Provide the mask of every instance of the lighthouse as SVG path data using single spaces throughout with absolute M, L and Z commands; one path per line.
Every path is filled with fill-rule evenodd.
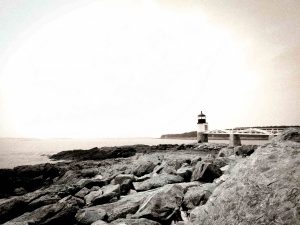
M 208 142 L 208 134 L 206 133 L 208 130 L 208 123 L 206 121 L 206 115 L 202 113 L 202 110 L 201 112 L 198 116 L 198 120 L 197 125 L 198 125 L 197 136 L 197 142 L 200 143 L 204 142 Z

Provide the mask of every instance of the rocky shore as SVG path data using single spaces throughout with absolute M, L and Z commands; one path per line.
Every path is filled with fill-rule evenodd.
M 0 224 L 11 225 L 52 225 L 56 224 L 73 225 L 103 225 L 107 224 L 118 225 L 161 225 L 176 224 L 180 225 L 205 224 L 245 224 L 300 224 L 300 129 L 289 129 L 264 146 L 241 146 L 233 148 L 223 144 L 158 145 L 154 146 L 140 145 L 117 147 L 94 148 L 89 150 L 77 150 L 63 151 L 50 157 L 54 160 L 67 160 L 59 163 L 16 167 L 12 169 L 0 169 Z

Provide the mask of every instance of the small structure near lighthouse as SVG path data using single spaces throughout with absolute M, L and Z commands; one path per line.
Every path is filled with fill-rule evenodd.
M 208 133 L 207 135 L 208 129 L 208 123 L 206 121 L 206 115 L 202 113 L 202 110 L 201 112 L 198 116 L 198 120 L 197 125 L 198 125 L 197 136 L 197 142 L 199 143 L 208 142 Z

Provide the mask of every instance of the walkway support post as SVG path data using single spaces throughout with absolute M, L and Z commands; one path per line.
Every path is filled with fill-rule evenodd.
M 207 144 L 208 140 L 208 134 L 207 134 L 203 132 L 197 132 L 197 143 L 202 143 L 206 142 Z
M 237 146 L 241 146 L 241 140 L 239 135 L 237 134 L 235 134 L 231 133 L 229 139 L 229 146 L 233 147 Z

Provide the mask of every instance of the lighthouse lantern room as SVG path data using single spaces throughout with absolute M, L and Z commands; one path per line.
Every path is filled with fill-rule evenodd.
M 201 112 L 198 116 L 198 132 L 201 133 L 208 131 L 208 123 L 206 121 L 206 115 L 202 113 L 202 110 Z

